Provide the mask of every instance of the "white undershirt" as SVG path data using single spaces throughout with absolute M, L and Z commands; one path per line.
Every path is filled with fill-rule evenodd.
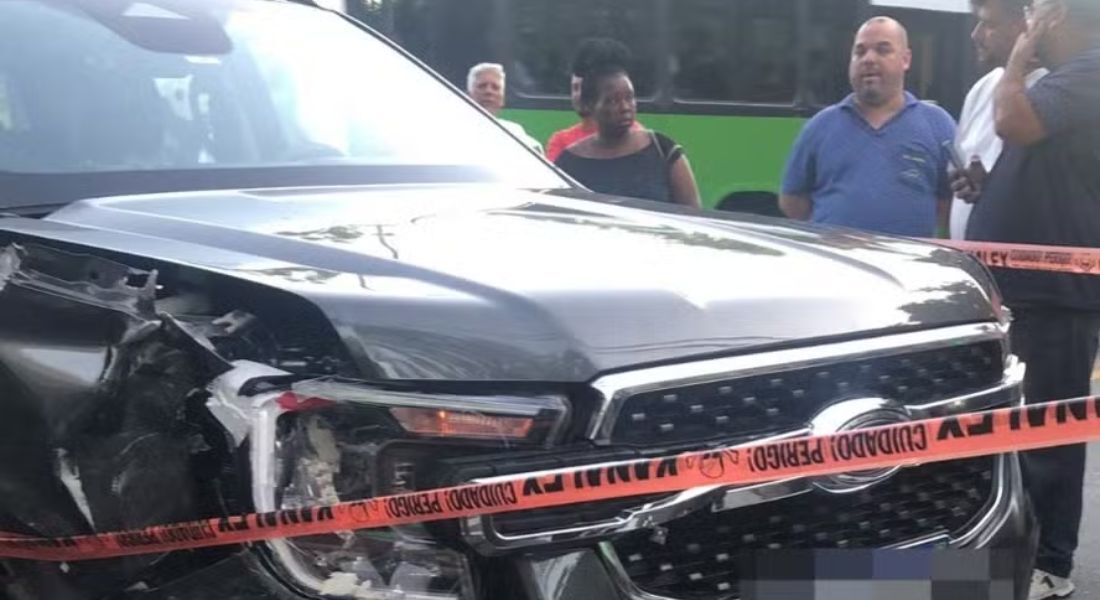
M 956 147 L 963 161 L 968 165 L 972 156 L 979 156 L 987 173 L 993 169 L 1003 149 L 1003 142 L 997 135 L 995 129 L 994 104 L 994 95 L 996 87 L 1004 73 L 1004 68 L 996 68 L 983 77 L 972 87 L 967 96 L 962 111 L 956 138 Z M 964 240 L 968 220 L 974 206 L 957 197 L 953 199 L 950 218 L 950 238 L 957 240 Z M 1037 69 L 1027 76 L 1026 83 L 1029 88 L 1048 73 L 1046 69 Z

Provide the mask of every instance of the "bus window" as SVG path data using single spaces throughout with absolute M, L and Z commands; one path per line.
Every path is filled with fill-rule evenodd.
M 639 98 L 651 97 L 655 92 L 656 67 L 658 56 L 656 41 L 658 37 L 656 4 L 654 0 L 514 0 L 509 3 L 513 52 L 513 63 L 509 72 L 509 82 L 519 91 L 527 95 L 569 96 L 571 63 L 577 45 L 586 37 L 609 37 L 621 41 L 630 48 L 635 61 L 628 66 Z
M 796 0 L 676 0 L 672 18 L 675 51 L 674 80 L 676 98 L 686 100 L 778 104 L 794 104 L 797 86 L 797 51 Z
M 804 41 L 807 57 L 807 87 L 804 102 L 813 107 L 821 107 L 835 103 L 847 96 L 851 90 L 848 78 L 848 65 L 855 33 L 858 26 L 860 3 L 852 0 L 812 0 L 808 3 L 809 13 L 807 32 Z
M 368 8 L 358 8 L 356 14 L 369 15 L 384 26 L 392 25 L 392 31 L 382 30 L 413 55 L 427 64 L 458 88 L 465 89 L 468 69 L 480 62 L 494 61 L 496 57 L 491 47 L 492 11 L 491 0 L 393 0 L 388 4 L 380 4 L 373 9 L 373 14 L 368 13 Z

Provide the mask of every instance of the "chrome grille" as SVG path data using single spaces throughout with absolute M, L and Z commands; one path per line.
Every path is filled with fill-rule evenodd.
M 731 511 L 719 512 L 701 511 L 669 523 L 658 531 L 642 531 L 618 538 L 611 545 L 627 577 L 643 591 L 661 596 L 680 598 L 716 598 L 737 596 L 742 559 L 755 550 L 889 547 L 938 533 L 951 534 L 965 529 L 993 499 L 996 457 L 981 458 L 926 465 L 901 471 L 890 480 L 861 492 L 841 495 L 817 492 Z
M 586 437 L 597 445 L 580 460 L 562 455 L 563 465 L 658 456 L 719 444 L 811 434 L 810 423 L 827 408 L 845 401 L 871 400 L 874 395 L 903 407 L 915 419 L 1003 406 L 1020 401 L 1023 369 L 1019 361 L 1005 353 L 1006 332 L 999 324 L 983 323 L 658 367 L 609 375 L 592 383 L 603 399 L 589 422 Z M 716 531 L 721 519 L 744 519 L 743 514 L 768 515 L 761 528 L 777 513 L 801 509 L 796 495 L 820 499 L 820 493 L 807 494 L 812 482 L 798 480 L 740 488 L 701 488 L 672 495 L 632 499 L 565 510 L 540 510 L 463 520 L 462 531 L 465 539 L 482 553 L 494 554 L 527 548 L 631 538 L 616 537 L 711 518 L 708 531 Z M 720 430 L 699 415 L 729 409 L 731 430 Z M 898 475 L 869 489 L 894 485 L 896 480 L 931 473 L 935 482 L 935 465 Z M 979 505 L 964 505 L 964 516 L 947 509 L 950 518 L 967 519 L 985 515 Z M 732 415 L 739 409 L 726 396 L 758 410 L 734 422 Z M 919 495 L 913 501 L 934 512 L 940 508 L 931 496 Z M 753 386 L 763 386 L 774 395 L 740 392 Z M 918 538 L 934 532 L 920 528 L 930 523 L 917 520 Z M 900 539 L 914 530 L 892 529 L 890 534 Z M 860 497 L 855 491 L 838 494 L 838 501 Z M 712 515 L 711 505 L 726 509 Z M 744 403 L 745 396 L 753 396 L 758 402 Z M 632 416 L 644 411 L 645 419 Z M 606 542 L 605 551 L 614 552 Z
M 775 434 L 803 427 L 811 416 L 827 405 L 842 399 L 874 396 L 891 399 L 902 404 L 921 404 L 958 396 L 988 388 L 1001 380 L 1004 368 L 1000 342 L 990 341 L 893 356 L 885 356 L 758 375 L 634 394 L 625 399 L 619 408 L 610 438 L 612 444 L 655 446 L 708 439 Z

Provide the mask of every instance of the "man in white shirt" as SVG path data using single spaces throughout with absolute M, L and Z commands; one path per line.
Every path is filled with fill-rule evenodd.
M 950 238 L 958 240 L 965 239 L 968 220 L 986 174 L 994 167 L 1002 151 L 1003 141 L 996 135 L 994 116 L 994 91 L 1004 72 L 1004 67 L 1019 36 L 1027 30 L 1025 8 L 1031 4 L 1031 0 L 970 0 L 978 22 L 971 35 L 981 65 L 991 70 L 973 86 L 966 98 L 957 130 L 956 145 L 959 155 L 971 161 L 965 172 L 955 174 L 953 180 L 954 196 L 950 218 Z M 1030 87 L 1047 73 L 1045 69 L 1037 68 L 1026 79 Z
M 520 124 L 499 118 L 499 112 L 503 109 L 505 96 L 506 82 L 504 69 L 500 64 L 492 63 L 480 63 L 469 70 L 467 80 L 467 93 L 484 109 L 497 118 L 498 122 L 527 145 L 540 154 L 544 154 L 542 145 L 528 134 Z

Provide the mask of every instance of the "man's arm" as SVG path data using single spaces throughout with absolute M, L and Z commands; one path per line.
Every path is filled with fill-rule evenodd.
M 935 164 L 938 175 L 934 192 L 936 216 L 935 229 L 931 234 L 937 237 L 949 237 L 949 224 L 951 208 L 954 199 L 953 186 L 953 179 L 955 175 L 952 158 L 956 150 L 955 141 L 958 134 L 958 127 L 952 116 L 940 107 L 927 107 L 922 109 L 931 112 L 930 121 L 936 124 L 937 143 L 942 150 L 938 155 Z
M 946 238 L 950 238 L 950 217 L 953 198 L 949 197 L 937 199 L 937 237 Z
M 791 153 L 788 157 L 779 196 L 779 208 L 790 219 L 806 221 L 812 217 L 813 210 L 812 191 L 815 187 L 816 173 L 816 130 L 823 113 L 819 114 L 805 125 L 792 147 Z
M 1012 145 L 1025 146 L 1042 141 L 1051 134 L 1048 122 L 1044 122 L 1043 116 L 1029 97 L 1027 79 L 1038 63 L 1037 49 L 1040 41 L 1051 33 L 1054 23 L 1065 18 L 1065 11 L 1053 4 L 1039 8 L 1028 28 L 1018 39 L 1005 68 L 1005 72 L 994 93 L 994 107 L 995 129 L 999 137 Z
M 1030 71 L 1029 64 L 1034 55 L 1034 42 L 1026 38 L 1029 34 L 1024 33 L 1021 37 L 1002 78 L 995 91 L 995 127 L 997 135 L 1012 145 L 1025 146 L 1039 142 L 1047 137 L 1048 132 L 1027 95 L 1027 75 Z
M 811 199 L 808 195 L 792 194 L 781 194 L 779 201 L 779 205 L 784 214 L 789 218 L 804 221 L 809 220 L 812 214 L 812 203 Z

